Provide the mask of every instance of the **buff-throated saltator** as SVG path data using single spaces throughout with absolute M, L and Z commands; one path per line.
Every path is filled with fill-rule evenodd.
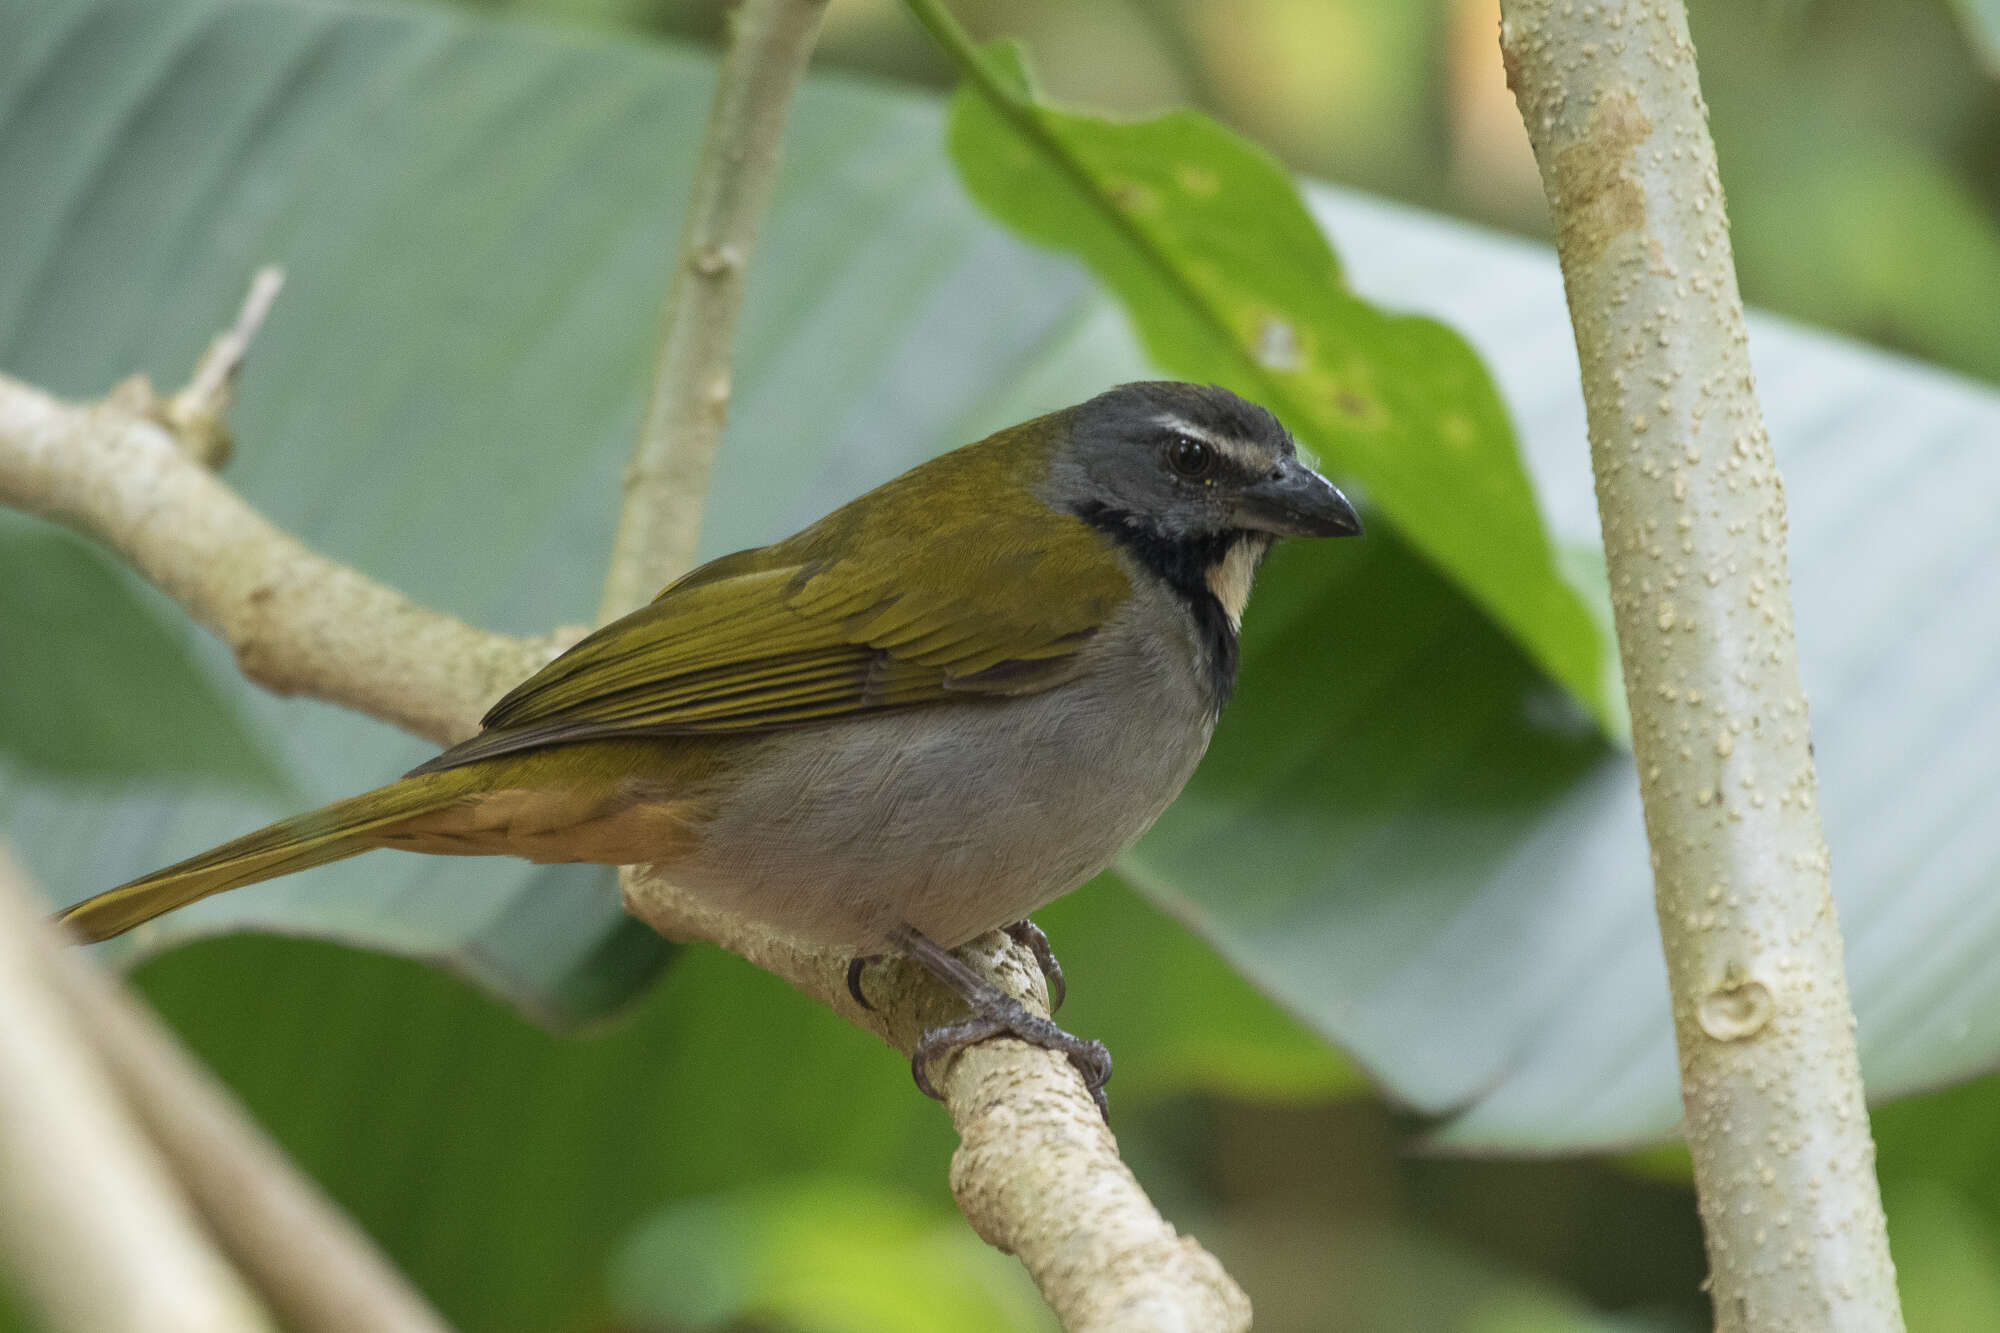
M 1356 535 L 1360 520 L 1340 491 L 1298 459 L 1293 440 L 1269 412 L 1217 387 L 1132 383 L 926 462 L 776 544 L 720 557 L 678 580 L 648 605 L 593 633 L 499 700 L 481 731 L 385 787 L 273 825 L 73 906 L 63 917 L 85 939 L 102 940 L 204 896 L 378 848 L 657 866 L 677 887 L 806 945 L 863 957 L 899 951 L 922 963 L 973 1006 L 972 1019 L 928 1033 L 913 1063 L 927 1092 L 926 1062 L 955 1046 L 1004 1031 L 1069 1055 L 1101 1102 L 1109 1055 L 1022 1008 L 946 951 L 994 928 L 1014 928 L 1054 967 L 1027 914 L 1090 878 L 1147 829 L 1181 790 L 1203 753 L 1236 674 L 1238 625 L 1260 560 L 1277 537 Z

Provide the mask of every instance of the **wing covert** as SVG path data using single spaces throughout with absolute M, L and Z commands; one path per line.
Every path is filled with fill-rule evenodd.
M 1070 679 L 1079 667 L 1078 652 L 1130 592 L 1128 579 L 1101 536 L 1080 520 L 1054 513 L 1027 495 L 1021 504 L 976 507 L 954 521 L 916 521 L 895 493 L 914 473 L 853 504 L 777 545 L 723 556 L 668 587 L 654 602 L 590 635 L 499 701 L 483 720 L 487 730 L 412 771 L 431 771 L 543 746 L 610 737 L 769 731 L 957 698 L 1030 694 Z

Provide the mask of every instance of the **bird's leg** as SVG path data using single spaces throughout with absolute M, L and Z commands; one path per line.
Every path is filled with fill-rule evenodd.
M 972 1017 L 925 1031 L 912 1055 L 912 1071 L 920 1092 L 942 1100 L 927 1072 L 932 1061 L 995 1035 L 1011 1035 L 1031 1045 L 1064 1054 L 1076 1069 L 1108 1123 L 1108 1102 L 1104 1089 L 1113 1069 L 1110 1055 L 1102 1042 L 1081 1039 L 1061 1029 L 1048 1018 L 1036 1016 L 953 954 L 911 927 L 904 926 L 896 933 L 895 943 L 971 1007 Z
M 1052 1012 L 1059 1010 L 1066 997 L 1066 982 L 1062 968 L 1055 956 L 1046 934 L 1030 920 L 1024 919 L 1002 927 L 1004 933 L 1031 952 L 1045 980 Z
M 863 972 L 868 965 L 880 961 L 880 955 L 862 955 L 851 958 L 846 973 L 846 986 L 850 994 L 863 1010 L 872 1012 L 874 1007 L 864 994 L 860 984 Z

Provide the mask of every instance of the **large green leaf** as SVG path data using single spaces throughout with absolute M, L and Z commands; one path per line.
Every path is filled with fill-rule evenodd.
M 2000 604 L 1982 592 L 2000 573 L 1989 515 L 2000 502 L 2000 394 L 1982 386 L 1752 312 L 1751 347 L 1767 418 L 1785 476 L 1801 665 L 1812 706 L 1825 821 L 1869 1088 L 1878 1099 L 1936 1086 L 1993 1067 L 2000 1052 L 1999 781 Z M 1604 754 L 1506 841 L 1511 853 L 1440 899 L 1421 948 L 1404 951 L 1382 985 L 1344 989 L 1315 1011 L 1339 1010 L 1371 1033 L 1342 1028 L 1368 1065 L 1398 1067 L 1421 1032 L 1462 1057 L 1457 1083 L 1400 1084 L 1432 1109 L 1459 1110 L 1442 1137 L 1461 1146 L 1554 1150 L 1640 1139 L 1669 1130 L 1679 1113 L 1667 1002 L 1630 757 Z M 1489 237 L 1404 209 L 1325 201 L 1319 215 L 1356 254 L 1375 257 L 1356 284 L 1455 323 L 1487 356 L 1520 424 L 1538 494 L 1560 541 L 1578 547 L 1598 539 L 1575 362 L 1554 258 L 1543 247 Z
M 768 976 L 713 948 L 690 950 L 623 1024 L 588 1041 L 551 1037 L 438 974 L 403 961 L 295 941 L 245 938 L 199 943 L 148 963 L 138 975 L 151 998 L 302 1164 L 339 1198 L 460 1329 L 486 1330 L 602 1327 L 584 1317 L 602 1302 L 604 1267 L 624 1235 L 666 1200 L 748 1187 L 806 1172 L 847 1172 L 891 1188 L 935 1193 L 953 1141 L 948 1116 L 909 1087 L 907 1064 L 872 1038 Z
M 616 485 L 642 392 L 666 254 L 708 90 L 707 64 L 684 53 L 447 17 L 217 0 L 64 0 L 6 10 L 0 28 L 0 367 L 74 395 L 99 393 L 133 367 L 177 379 L 261 261 L 287 263 L 292 279 L 246 375 L 232 482 L 323 550 L 465 618 L 521 632 L 584 616 L 595 600 Z M 1282 1007 L 1356 1054 L 1396 1098 L 1450 1120 L 1451 1141 L 1556 1150 L 1659 1134 L 1678 1115 L 1667 1013 L 1630 762 L 1427 557 L 1381 534 L 1364 543 L 1280 550 L 1251 609 L 1240 693 L 1193 788 L 1121 872 L 1203 934 Z M 2000 637 L 1987 518 L 2000 498 L 2000 403 L 1991 392 L 1829 339 L 1757 320 L 1752 341 L 1790 490 L 1803 662 L 1815 702 L 1829 828 L 1871 1081 L 1888 1093 L 1962 1077 L 2000 1054 L 1994 675 Z M 937 449 L 1148 369 L 1121 317 L 1068 262 L 1019 246 L 980 218 L 951 174 L 931 101 L 822 79 L 808 89 L 749 295 L 734 420 L 712 497 L 709 550 L 765 540 Z M 83 631 L 10 636 L 8 663 L 50 697 L 0 744 L 0 819 L 46 882 L 71 899 L 285 811 L 371 784 L 423 755 L 418 743 L 322 705 L 265 698 L 136 579 L 68 552 L 32 564 L 103 614 L 102 652 L 145 644 L 129 690 L 64 665 Z M 212 900 L 156 926 L 142 947 L 245 926 L 350 939 L 444 961 L 537 1012 L 570 1019 L 600 1012 L 654 971 L 656 948 L 620 922 L 603 876 L 381 855 Z M 1555 266 L 1546 251 L 1327 190 L 1311 197 L 1363 296 L 1455 324 L 1480 348 L 1515 415 L 1542 511 L 1573 584 L 1588 586 L 1595 533 L 1575 369 Z M 1269 1007 L 1251 1013 L 1226 976 L 1117 950 L 1129 898 L 1096 886 L 1050 916 L 1103 962 L 1073 966 L 1078 1024 L 1123 1039 L 1120 1076 L 1157 1091 L 1188 1081 L 1268 1094 L 1330 1091 L 1341 1076 Z M 52 750 L 46 718 L 120 714 L 173 676 L 187 707 L 147 706 L 150 730 Z M 60 552 L 45 527 L 7 519 L 8 550 Z M 881 1096 L 911 1096 L 884 1056 Z
M 1451 329 L 1427 318 L 1390 315 L 1348 290 L 1334 254 L 1277 160 L 1204 115 L 1180 111 L 1133 123 L 1059 110 L 1040 100 L 1015 49 L 972 52 L 947 20 L 942 29 L 973 73 L 954 102 L 949 139 L 954 160 L 974 197 L 1022 235 L 1078 255 L 1121 300 L 1153 361 L 1175 377 L 1224 383 L 1270 406 L 1395 525 L 1397 533 L 1462 587 L 1615 734 L 1626 727 L 1608 628 L 1565 574 L 1550 545 L 1502 404 L 1475 352 Z

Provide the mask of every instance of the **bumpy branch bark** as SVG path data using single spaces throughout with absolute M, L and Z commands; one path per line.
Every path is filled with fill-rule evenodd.
M 14 1270 L 25 1296 L 53 1333 L 251 1333 L 273 1327 L 257 1302 L 210 1244 L 155 1149 L 131 1118 L 79 1025 L 46 974 L 41 957 L 62 947 L 51 927 L 41 920 L 20 870 L 0 848 L 0 1095 L 0 1257 Z
M 1551 205 L 1580 358 L 1605 543 L 1674 1006 L 1686 1121 L 1707 1241 L 1718 1329 L 1839 1333 L 1901 1329 L 1857 1058 L 1792 625 L 1782 488 L 1755 394 L 1721 188 L 1680 0 L 1503 0 L 1502 48 Z
M 794 89 L 803 76 L 828 0 L 741 0 L 730 16 L 730 43 L 721 68 L 668 297 L 664 332 L 642 433 L 626 476 L 624 503 L 601 612 L 605 620 L 631 610 L 689 567 L 696 547 L 710 472 L 723 433 L 730 399 L 730 356 L 748 259 L 777 174 L 785 117 Z

